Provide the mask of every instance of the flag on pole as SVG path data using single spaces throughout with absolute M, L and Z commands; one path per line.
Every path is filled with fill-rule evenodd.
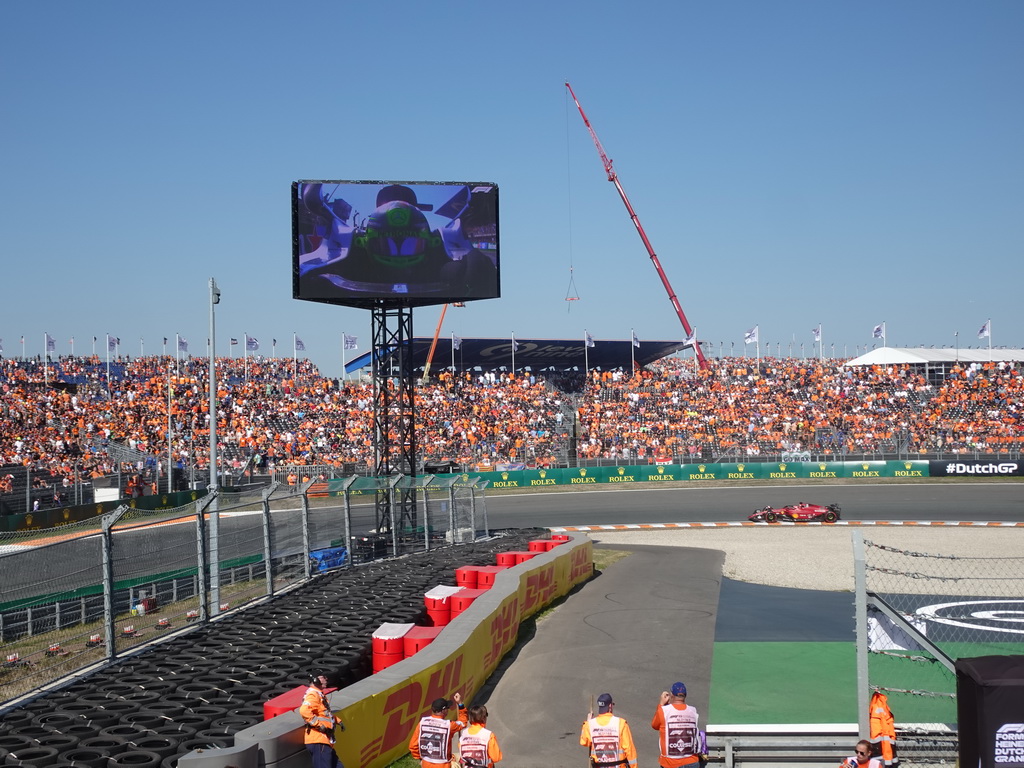
M 516 341 L 513 334 L 512 339 L 512 351 L 514 352 L 518 351 L 519 347 L 519 345 Z
M 167 346 L 166 345 L 168 342 L 168 337 L 163 337 L 163 345 Z
M 246 349 L 249 351 L 259 351 L 259 344 L 258 339 L 254 337 L 250 337 L 246 336 Z
M 1 339 L 0 337 L 0 353 L 4 352 L 3 351 L 2 337 Z
M 452 341 L 454 350 L 460 350 L 462 343 L 462 338 L 454 335 Z
M 55 339 L 48 334 L 44 332 L 46 351 L 49 352 L 55 351 L 56 344 Z
M 633 347 L 638 348 L 640 347 L 640 343 L 635 333 L 635 331 L 631 332 L 632 339 L 632 343 Z
M 235 338 L 230 338 L 230 345 L 233 346 L 238 345 L 238 340 Z
M 276 347 L 277 342 L 276 338 L 273 338 L 272 341 L 272 346 Z
M 696 348 L 697 344 L 697 339 L 696 330 L 694 326 L 689 333 L 685 338 L 683 343 L 684 347 L 692 347 Z
M 759 342 L 759 325 L 755 325 L 755 326 L 747 331 L 744 335 L 744 343 L 746 344 Z
M 346 334 L 343 334 L 343 350 L 358 350 L 358 337 Z
M 108 334 L 107 338 L 108 352 L 116 349 L 118 343 L 118 339 Z
M 821 340 L 821 333 L 822 327 L 820 323 L 816 328 L 812 329 L 813 339 L 815 343 L 819 343 Z
M 303 341 L 296 334 L 295 339 L 295 347 L 297 351 L 305 351 L 305 346 Z
M 989 338 L 991 335 L 991 321 L 989 318 L 978 331 L 978 339 Z
M 884 322 L 881 324 L 877 325 L 873 328 L 872 335 L 873 338 L 880 339 L 884 338 L 885 332 L 884 326 Z
M 188 352 L 188 344 L 187 340 L 183 337 L 178 337 L 177 342 L 178 351 Z
M 594 347 L 595 343 L 593 338 L 590 333 L 585 331 L 585 346 L 589 348 L 590 347 Z

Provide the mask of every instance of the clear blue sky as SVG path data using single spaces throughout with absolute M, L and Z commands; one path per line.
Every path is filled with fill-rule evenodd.
M 218 308 L 218 349 L 246 333 L 290 356 L 294 331 L 326 375 L 340 374 L 342 331 L 369 343 L 368 312 L 292 300 L 289 183 L 307 178 L 495 181 L 501 188 L 502 298 L 449 310 L 442 333 L 463 336 L 572 337 L 674 339 L 684 335 L 666 293 L 565 89 L 572 82 L 701 340 L 741 352 L 744 330 L 759 325 L 762 351 L 812 349 L 812 328 L 822 323 L 826 355 L 872 345 L 871 328 L 884 321 L 890 346 L 982 344 L 977 330 L 991 317 L 993 344 L 1024 348 L 1024 3 L 1019 0 L 636 2 L 251 2 L 63 2 L 0 3 L 0 246 L 4 268 L 0 330 L 5 355 L 40 354 L 45 331 L 56 337 L 58 353 L 90 351 L 92 336 L 119 335 L 124 353 L 159 352 L 162 337 L 179 333 L 202 355 L 208 333 L 208 278 L 216 277 L 224 297 Z M 415 335 L 433 334 L 441 307 L 414 310 Z M 579 301 L 565 302 L 572 264 Z

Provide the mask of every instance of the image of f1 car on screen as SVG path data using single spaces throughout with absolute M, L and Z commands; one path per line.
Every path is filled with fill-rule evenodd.
M 367 205 L 374 206 L 368 216 L 358 212 L 358 197 L 374 192 L 365 185 L 344 185 L 339 191 L 325 191 L 325 185 L 311 183 L 303 186 L 297 212 L 298 278 L 296 297 L 317 300 L 390 298 L 441 302 L 447 299 L 491 298 L 499 296 L 497 253 L 496 187 L 484 185 L 384 185 Z M 422 195 L 440 195 L 438 204 L 423 202 Z M 333 197 L 345 193 L 350 198 Z
M 823 505 L 804 502 L 776 508 L 769 505 L 756 510 L 749 517 L 749 521 L 770 523 L 781 522 L 818 522 L 833 523 L 839 520 L 841 516 L 841 510 L 838 504 Z

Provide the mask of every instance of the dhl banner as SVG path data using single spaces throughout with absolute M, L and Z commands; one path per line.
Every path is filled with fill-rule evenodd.
M 494 586 L 478 598 L 428 645 L 410 657 L 331 695 L 332 704 L 347 728 L 338 734 L 336 749 L 343 764 L 382 768 L 406 754 L 410 737 L 419 719 L 429 714 L 432 701 L 460 691 L 468 705 L 515 642 L 522 622 L 593 575 L 593 545 L 588 537 L 577 535 L 546 552 L 498 574 Z M 267 766 L 286 763 L 302 748 L 301 719 L 294 711 L 236 733 L 235 749 L 258 743 L 267 759 Z M 185 768 L 192 763 L 186 755 L 178 763 Z M 204 750 L 204 760 L 209 760 L 216 750 Z
M 343 764 L 373 767 L 387 765 L 407 753 L 409 739 L 418 720 L 429 713 L 431 701 L 460 691 L 468 704 L 506 654 L 516 643 L 521 622 L 591 577 L 593 572 L 593 553 L 591 540 L 580 538 L 556 547 L 551 551 L 553 558 L 535 558 L 511 569 L 507 576 L 518 575 L 518 586 L 512 587 L 503 571 L 493 588 L 448 626 L 434 642 L 411 658 L 390 669 L 403 675 L 400 681 L 347 707 L 340 714 L 349 725 L 337 747 Z M 419 655 L 432 662 L 427 665 L 415 665 Z

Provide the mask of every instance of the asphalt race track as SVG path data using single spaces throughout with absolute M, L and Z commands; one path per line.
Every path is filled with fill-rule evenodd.
M 842 519 L 852 521 L 947 521 L 1024 522 L 1024 483 L 893 484 L 828 486 L 819 484 L 786 486 L 693 488 L 639 488 L 551 493 L 489 493 L 486 500 L 490 528 L 541 527 L 656 523 L 716 523 L 745 521 L 751 512 L 768 504 L 780 506 L 801 501 L 826 504 L 838 503 L 842 510 Z

